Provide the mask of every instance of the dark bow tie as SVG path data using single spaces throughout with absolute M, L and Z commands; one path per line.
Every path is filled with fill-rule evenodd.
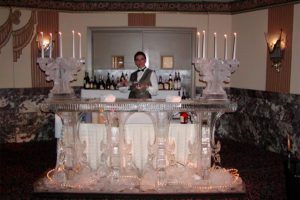
M 138 72 L 144 72 L 146 68 L 142 68 L 144 69 L 138 69 Z

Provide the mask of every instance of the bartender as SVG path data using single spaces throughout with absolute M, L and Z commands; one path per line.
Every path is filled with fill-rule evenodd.
M 146 55 L 142 52 L 140 51 L 136 53 L 134 57 L 134 61 L 138 69 L 130 75 L 130 84 L 131 82 L 130 89 L 129 99 L 150 99 L 153 95 L 157 95 L 158 89 L 158 83 L 156 73 L 152 70 L 145 66 L 146 62 Z

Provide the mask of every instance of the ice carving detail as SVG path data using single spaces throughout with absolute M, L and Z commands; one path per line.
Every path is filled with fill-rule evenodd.
M 196 71 L 199 72 L 201 82 L 202 81 L 207 83 L 206 87 L 203 91 L 203 97 L 209 99 L 227 99 L 227 95 L 224 89 L 224 83 L 229 83 L 230 81 L 231 74 L 236 71 L 237 68 L 239 64 L 239 61 L 235 59 L 233 60 L 211 59 L 201 58 L 197 58 L 199 59 L 195 59 L 194 64 Z
M 54 85 L 51 91 L 50 92 L 50 96 L 61 95 L 72 95 L 74 92 L 70 85 L 70 82 L 76 79 L 75 77 L 77 73 L 81 70 L 82 66 L 82 61 L 75 58 L 65 58 L 59 57 L 55 59 L 51 58 L 38 58 L 37 61 L 39 64 L 40 68 L 44 71 L 45 71 L 46 77 L 47 75 L 46 80 L 49 81 L 53 80 L 54 81 Z

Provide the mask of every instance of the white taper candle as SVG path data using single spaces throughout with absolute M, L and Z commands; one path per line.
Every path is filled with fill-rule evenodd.
M 62 46 L 62 34 L 63 33 L 59 32 L 59 57 L 63 57 L 63 54 L 62 49 L 63 49 Z
M 44 37 L 43 32 L 40 32 L 41 36 L 41 57 L 44 58 Z
M 234 41 L 233 54 L 233 59 L 236 59 L 236 52 L 237 38 L 237 33 L 234 33 Z
M 217 34 L 215 31 L 214 36 L 214 58 L 217 59 Z
M 224 35 L 225 46 L 224 49 L 225 47 L 224 51 L 225 49 L 224 55 L 224 59 L 227 60 L 227 34 Z
M 205 45 L 206 47 L 206 39 L 205 32 L 203 29 L 203 37 L 202 50 L 202 58 L 205 58 L 207 56 L 205 54 L 206 50 Z
M 200 37 L 201 36 L 200 32 L 197 32 L 197 58 L 200 58 L 200 51 L 201 45 L 200 42 L 201 44 Z
M 50 37 L 49 46 L 50 46 L 49 53 L 49 58 L 52 58 L 52 42 L 53 38 L 52 33 L 49 33 Z
M 83 58 L 82 57 L 81 46 L 81 34 L 82 33 L 78 32 L 79 40 L 79 59 Z
M 72 52 L 72 57 L 75 58 L 75 37 L 74 33 L 75 33 L 73 29 L 72 31 L 72 48 L 73 54 Z

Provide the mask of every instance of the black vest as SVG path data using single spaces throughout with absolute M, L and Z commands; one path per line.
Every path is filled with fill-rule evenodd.
M 151 69 L 147 68 L 146 67 L 145 71 L 142 76 L 140 80 L 137 83 L 137 75 L 139 71 L 139 70 L 136 71 L 131 74 L 130 78 L 130 82 L 135 83 L 147 84 L 151 86 L 151 75 L 153 71 Z M 151 98 L 151 94 L 148 92 L 146 88 L 138 90 L 139 89 L 134 88 L 130 88 L 131 92 L 130 90 L 129 98 L 136 99 L 147 99 Z

